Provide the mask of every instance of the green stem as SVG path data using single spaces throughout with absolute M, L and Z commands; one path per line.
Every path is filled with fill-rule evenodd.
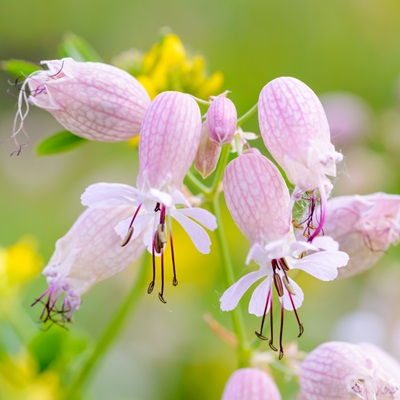
M 214 178 L 209 195 L 208 196 L 209 198 L 213 200 L 217 198 L 219 193 L 220 189 L 221 182 L 223 178 L 224 171 L 229 159 L 230 150 L 231 148 L 230 144 L 223 146 L 221 153 L 219 162 L 216 171 Z
M 226 287 L 229 287 L 235 283 L 235 279 L 232 262 L 228 245 L 226 239 L 226 235 L 224 230 L 221 212 L 218 193 L 211 204 L 212 211 L 216 217 L 218 225 L 217 231 L 216 231 L 218 246 L 220 250 L 222 261 L 222 268 Z M 251 354 L 251 350 L 247 343 L 245 329 L 242 312 L 239 306 L 231 311 L 232 323 L 233 329 L 236 335 L 238 343 L 237 347 L 239 368 L 248 367 Z
M 211 192 L 210 188 L 209 188 L 205 185 L 194 175 L 192 171 L 189 170 L 185 178 L 193 184 L 196 188 L 198 190 L 204 194 L 207 194 Z
M 138 303 L 138 300 L 142 293 L 145 280 L 147 276 L 147 272 L 148 252 L 146 251 L 142 258 L 141 265 L 139 266 L 139 270 L 129 294 L 118 311 L 108 325 L 98 341 L 92 353 L 86 361 L 79 372 L 70 384 L 70 389 L 64 399 L 75 399 L 79 397 L 77 395 L 97 364 L 99 360 L 106 352 L 110 347 L 122 328 L 134 306 Z
M 258 103 L 256 103 L 253 107 L 240 117 L 237 121 L 237 127 L 239 127 L 253 115 L 258 108 Z

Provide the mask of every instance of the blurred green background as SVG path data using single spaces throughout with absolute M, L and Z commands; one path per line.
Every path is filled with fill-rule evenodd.
M 180 36 L 189 52 L 204 54 L 210 72 L 221 70 L 225 77 L 224 89 L 229 89 L 240 116 L 257 101 L 261 88 L 274 77 L 285 75 L 294 76 L 304 81 L 322 98 L 330 92 L 347 92 L 356 95 L 364 111 L 362 124 L 350 129 L 349 140 L 343 132 L 339 133 L 336 144 L 346 158 L 340 170 L 334 195 L 384 191 L 400 193 L 400 116 L 399 112 L 400 40 L 400 4 L 397 0 L 273 1 L 198 1 L 183 0 L 139 2 L 126 0 L 96 1 L 0 0 L 0 59 L 16 58 L 37 61 L 55 58 L 59 44 L 65 33 L 71 32 L 86 38 L 108 63 L 118 53 L 133 47 L 145 52 L 157 41 L 161 28 L 167 26 Z M 211 256 L 200 256 L 179 231 L 177 255 L 179 287 L 167 286 L 167 306 L 162 305 L 156 296 L 148 296 L 145 291 L 135 313 L 112 348 L 101 362 L 86 390 L 84 398 L 102 400 L 111 399 L 219 399 L 228 376 L 236 367 L 235 352 L 212 332 L 202 318 L 207 312 L 229 329 L 231 316 L 219 311 L 219 296 L 225 290 L 220 271 L 218 250 L 214 246 Z M 8 157 L 13 147 L 10 143 L 0 146 L 0 222 L 0 246 L 9 246 L 28 234 L 37 238 L 40 253 L 46 263 L 53 250 L 55 241 L 66 232 L 83 209 L 78 198 L 88 184 L 100 181 L 134 184 L 137 170 L 137 152 L 125 144 L 90 143 L 70 152 L 56 156 L 36 157 L 35 146 L 41 139 L 61 129 L 46 111 L 32 110 L 25 126 L 31 136 L 31 145 L 18 157 Z M 360 276 L 327 284 L 302 275 L 298 279 L 306 295 L 300 313 L 306 332 L 298 342 L 300 349 L 308 351 L 327 339 L 372 340 L 400 358 L 400 329 L 398 249 L 394 248 L 371 270 Z M 39 276 L 22 294 L 21 305 L 32 321 L 29 333 L 44 348 L 64 353 L 65 363 L 78 364 L 85 347 L 97 338 L 128 291 L 135 274 L 134 267 L 109 280 L 100 284 L 85 296 L 69 333 L 55 326 L 48 332 L 39 332 L 35 323 L 41 311 L 29 308 L 30 302 L 46 288 L 45 279 Z M 0 72 L 0 130 L 2 140 L 10 136 L 17 100 L 7 94 L 9 76 Z M 248 271 L 244 262 L 249 247 L 226 212 L 226 221 L 237 277 Z M 6 321 L 0 324 L 1 352 L 18 355 L 18 343 Z M 275 373 L 285 399 L 291 399 L 296 388 Z M 285 338 L 289 342 L 296 337 L 296 322 L 288 314 Z M 260 319 L 246 316 L 249 336 L 259 327 Z M 253 117 L 243 128 L 258 133 L 257 117 Z M 247 307 L 246 297 L 242 303 L 243 310 Z

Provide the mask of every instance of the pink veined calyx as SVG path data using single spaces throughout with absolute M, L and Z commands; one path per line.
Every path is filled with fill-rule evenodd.
M 307 200 L 308 208 L 303 218 L 295 226 L 304 229 L 304 234 L 311 243 L 322 231 L 326 216 L 326 201 L 332 189 L 332 184 L 327 176 L 336 177 L 336 164 L 341 161 L 343 157 L 341 153 L 336 152 L 330 138 L 330 131 L 326 116 L 320 101 L 313 91 L 309 87 L 299 80 L 291 77 L 280 77 L 269 82 L 261 91 L 258 104 L 260 129 L 265 146 L 284 171 L 288 179 L 295 187 L 292 197 L 292 207 L 297 200 Z M 319 214 L 316 219 L 314 214 L 319 204 Z M 316 220 L 316 226 L 311 222 Z
M 41 108 L 51 113 L 64 128 L 76 135 L 91 140 L 113 142 L 126 140 L 139 134 L 144 114 L 150 103 L 150 98 L 143 86 L 129 73 L 114 66 L 97 62 L 78 62 L 69 57 L 59 60 L 48 60 L 40 63 L 48 68 L 36 71 L 26 77 L 22 85 L 18 99 L 18 109 L 15 117 L 12 137 L 18 147 L 15 153 L 19 154 L 24 144 L 20 144 L 16 138 L 21 131 L 28 137 L 24 124 L 31 105 Z

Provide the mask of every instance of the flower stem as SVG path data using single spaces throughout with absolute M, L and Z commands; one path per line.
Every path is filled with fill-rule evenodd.
M 218 192 L 211 204 L 211 209 L 217 219 L 218 227 L 216 231 L 218 246 L 220 250 L 222 261 L 222 268 L 226 287 L 229 287 L 235 283 L 235 279 L 232 262 L 223 225 Z M 239 368 L 248 367 L 251 355 L 251 349 L 247 342 L 243 317 L 240 307 L 240 305 L 230 312 L 232 319 L 232 326 L 237 338 L 237 347 Z
M 141 264 L 139 267 L 138 273 L 134 280 L 133 286 L 124 302 L 102 334 L 93 351 L 69 386 L 65 399 L 73 399 L 80 398 L 78 394 L 98 363 L 102 356 L 106 353 L 121 330 L 129 315 L 133 308 L 138 302 L 138 300 L 142 293 L 142 291 L 147 275 L 148 252 L 146 251 L 142 258 Z
M 240 117 L 237 121 L 237 127 L 239 127 L 245 122 L 257 111 L 258 107 L 258 103 L 256 103 L 253 107 Z

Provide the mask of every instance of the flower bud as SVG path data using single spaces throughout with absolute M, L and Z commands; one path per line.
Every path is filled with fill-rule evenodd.
M 42 64 L 48 66 L 47 70 L 36 71 L 27 77 L 22 87 L 18 103 L 19 107 L 13 137 L 23 130 L 23 125 L 27 112 L 23 113 L 21 109 L 25 100 L 27 108 L 31 104 L 49 111 L 64 128 L 79 136 L 87 139 L 110 142 L 121 141 L 131 138 L 139 133 L 144 114 L 150 103 L 150 98 L 144 88 L 135 78 L 125 71 L 113 66 L 96 62 L 78 62 L 69 57 L 59 60 L 42 61 Z M 25 94 L 28 88 L 30 95 Z
M 339 244 L 340 249 L 348 253 L 350 257 L 348 265 L 340 270 L 340 277 L 348 277 L 362 272 L 374 266 L 390 246 L 400 242 L 400 195 L 381 193 L 375 193 L 369 195 L 341 196 L 330 199 L 327 203 L 327 212 L 324 233 L 334 238 Z
M 233 139 L 235 133 L 237 121 L 237 114 L 235 106 L 231 100 L 223 96 L 214 98 L 208 110 L 206 117 L 206 122 L 208 127 L 210 140 L 222 145 L 230 143 Z
M 317 347 L 306 357 L 301 366 L 300 377 L 301 392 L 307 400 L 341 400 L 352 399 L 379 400 L 396 399 L 395 395 L 398 391 L 398 386 L 392 377 L 380 362 L 368 350 L 358 345 L 344 342 L 327 342 Z
M 144 116 L 139 146 L 139 170 L 137 180 L 137 186 L 139 190 L 144 190 L 149 187 L 170 193 L 174 190 L 182 188 L 183 180 L 195 158 L 201 137 L 201 115 L 199 107 L 195 100 L 190 95 L 174 91 L 160 93 L 150 105 Z
M 221 150 L 221 146 L 213 141 L 210 140 L 207 125 L 207 123 L 202 123 L 202 134 L 200 143 L 194 162 L 195 169 L 199 172 L 204 179 L 208 177 L 215 169 L 217 165 L 220 156 Z
M 222 396 L 222 400 L 280 400 L 281 396 L 276 385 L 270 376 L 261 370 L 254 368 L 244 368 L 236 371 L 231 375 L 226 385 Z
M 330 140 L 330 130 L 324 110 L 318 98 L 310 88 L 298 79 L 287 77 L 281 77 L 271 81 L 262 89 L 259 99 L 259 121 L 262 137 L 266 147 L 285 172 L 290 182 L 303 191 L 310 191 L 327 184 L 326 175 L 336 176 L 336 164 L 342 160 L 342 155 L 336 152 Z

